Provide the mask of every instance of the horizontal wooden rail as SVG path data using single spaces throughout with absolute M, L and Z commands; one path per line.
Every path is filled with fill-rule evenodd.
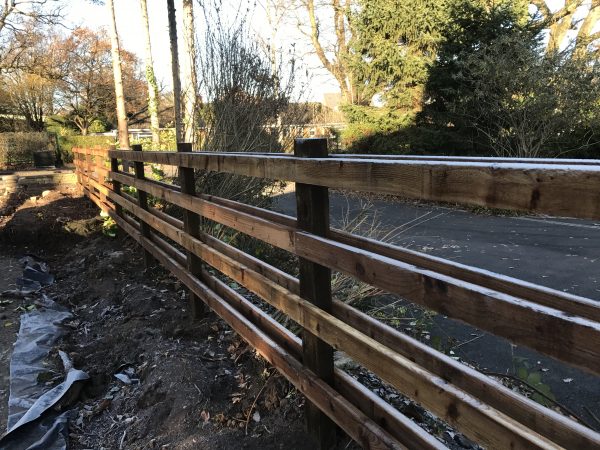
M 550 201 L 546 196 L 570 181 L 598 184 L 600 167 L 593 164 L 552 163 L 526 164 L 514 160 L 493 164 L 486 160 L 425 158 L 372 160 L 362 155 L 317 159 L 282 155 L 103 151 L 75 151 L 77 172 L 85 193 L 189 288 L 253 345 L 264 345 L 259 350 L 323 412 L 366 448 L 439 448 L 444 446 L 347 374 L 337 369 L 330 387 L 303 365 L 299 340 L 258 307 L 204 269 L 193 276 L 185 266 L 192 254 L 225 276 L 232 279 L 334 348 L 342 351 L 473 440 L 489 448 L 600 448 L 599 434 L 516 393 L 496 381 L 335 299 L 330 313 L 300 297 L 297 279 L 203 232 L 194 237 L 184 230 L 182 221 L 153 208 L 142 209 L 134 198 L 115 192 L 123 184 L 326 267 L 340 271 L 416 303 L 583 368 L 600 375 L 600 309 L 597 302 L 333 229 L 321 237 L 298 229 L 295 218 L 213 196 L 184 194 L 177 186 L 134 177 L 115 168 L 116 158 L 141 162 L 151 162 L 334 187 L 353 176 L 358 178 L 348 189 L 387 193 L 391 185 L 408 189 L 410 182 L 418 184 L 415 196 L 447 194 L 436 191 L 442 183 L 449 183 L 447 196 L 460 191 L 472 180 L 477 188 L 486 179 L 486 203 L 502 200 L 506 191 L 531 193 L 530 189 L 538 189 L 538 199 L 524 208 L 531 211 L 570 209 L 569 215 L 583 217 L 599 213 L 587 203 L 596 199 L 591 194 L 584 199 L 585 207 L 563 204 L 566 197 Z M 116 187 L 114 191 L 95 168 L 106 157 L 112 158 L 112 170 L 106 173 Z M 140 234 L 144 223 L 154 231 L 147 238 Z M 483 193 L 467 194 L 476 200 Z M 364 427 L 357 423 L 359 417 L 366 421 Z
M 337 153 L 331 156 L 336 158 L 359 159 L 364 159 L 390 161 L 428 161 L 451 162 L 472 162 L 495 163 L 513 163 L 541 165 L 561 165 L 565 166 L 580 165 L 600 166 L 600 159 L 582 159 L 560 158 L 537 158 L 515 157 L 489 157 L 471 156 L 419 155 L 409 154 L 387 155 L 376 154 L 344 153 Z M 293 157 L 293 153 L 261 152 L 227 152 L 226 155 L 261 156 L 268 155 L 274 157 Z M 95 151 L 95 155 L 108 157 L 107 150 L 105 149 L 99 152 Z
M 435 350 L 397 330 L 376 320 L 338 300 L 334 300 L 332 314 L 355 328 L 364 332 L 379 342 L 391 348 L 484 402 L 512 417 L 529 427 L 536 430 L 553 441 L 568 448 L 593 448 L 600 445 L 600 435 L 560 414 L 518 394 L 495 380 Z M 202 240 L 223 253 L 298 295 L 298 281 L 293 277 L 206 234 Z
M 577 448 L 586 448 L 600 445 L 600 436 L 588 429 L 516 393 L 490 378 L 474 370 L 396 330 L 339 301 L 334 301 L 333 315 L 358 329 L 366 331 L 369 336 L 395 350 L 474 396 L 538 431 L 545 436 L 562 445 L 568 446 L 577 443 Z M 298 283 L 296 279 L 287 274 L 208 235 L 204 235 L 201 240 L 217 250 L 241 263 L 294 293 L 298 295 Z
M 497 208 L 521 210 L 552 215 L 595 219 L 600 217 L 600 166 L 588 165 L 568 165 L 504 163 L 418 161 L 412 160 L 402 161 L 370 159 L 332 158 L 300 158 L 265 154 L 248 156 L 239 154 L 188 152 L 141 152 L 116 150 L 108 152 L 110 157 L 236 174 L 276 180 L 292 181 L 346 190 L 388 194 L 434 201 L 452 202 Z
M 580 165 L 600 166 L 600 159 L 579 159 L 557 158 L 529 158 L 507 157 L 488 157 L 466 156 L 452 156 L 412 155 L 408 154 L 400 155 L 384 155 L 362 154 L 336 154 L 335 158 L 364 159 L 420 161 L 458 162 L 504 163 L 532 164 L 537 165 L 543 164 L 546 165 L 561 165 L 565 166 Z

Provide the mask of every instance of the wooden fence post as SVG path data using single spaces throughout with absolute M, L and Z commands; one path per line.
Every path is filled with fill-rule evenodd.
M 178 167 L 179 173 L 179 179 L 181 187 L 181 193 L 189 195 L 196 196 L 196 188 L 194 170 L 193 168 Z M 196 213 L 184 209 L 183 215 L 184 231 L 189 235 L 195 238 L 200 238 L 200 216 Z M 189 303 L 190 313 L 193 319 L 200 319 L 206 314 L 206 307 L 203 301 L 199 298 L 189 289 Z M 190 273 L 200 280 L 202 276 L 202 260 L 192 252 L 187 251 L 187 267 Z M 191 143 L 177 143 L 177 152 L 192 152 L 193 150 Z
M 119 172 L 119 163 L 117 158 L 110 157 L 111 165 L 111 172 Z M 121 183 L 113 179 L 112 182 L 113 186 L 113 190 L 116 195 L 121 195 Z M 123 217 L 123 213 L 122 206 L 116 203 L 115 204 L 115 211 L 117 216 Z M 109 151 L 117 149 L 115 145 L 109 145 Z
M 140 161 L 136 161 L 134 164 L 135 178 L 141 180 L 145 180 L 144 163 Z M 147 212 L 148 208 L 147 192 L 138 189 L 138 205 Z M 140 229 L 142 236 L 151 239 L 151 227 L 144 221 L 140 220 Z M 154 260 L 150 252 L 144 249 L 144 263 L 146 268 L 150 267 L 153 264 Z M 138 144 L 135 144 L 131 146 L 132 151 L 142 151 L 142 145 Z
M 93 163 L 92 165 L 92 160 L 93 156 L 91 154 L 91 148 L 86 146 L 85 151 L 85 161 L 84 159 L 85 172 L 87 179 L 86 188 L 91 191 L 93 191 L 90 181 L 89 181 L 92 176 L 93 171 L 92 169 Z
M 312 233 L 319 236 L 327 236 L 329 228 L 329 199 L 327 187 L 296 183 L 297 224 L 298 228 Z M 300 296 L 327 312 L 331 312 L 332 299 L 331 292 L 331 269 L 299 257 L 299 272 Z M 333 376 L 334 371 L 332 347 L 304 329 L 303 334 L 303 363 L 318 376 L 332 386 Z M 321 449 L 331 448 L 335 443 L 336 428 L 334 423 L 312 403 L 306 403 L 306 418 L 308 431 L 314 438 Z M 320 158 L 328 156 L 327 139 L 296 139 L 294 145 L 294 153 L 295 157 Z
M 76 172 L 78 191 L 82 195 L 86 194 L 83 188 L 83 179 L 82 172 L 83 170 L 81 160 L 81 148 L 76 148 L 73 152 L 73 161 L 76 168 Z

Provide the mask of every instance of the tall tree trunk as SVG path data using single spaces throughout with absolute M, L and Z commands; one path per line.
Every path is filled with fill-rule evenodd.
M 588 46 L 600 37 L 600 31 L 597 26 L 600 21 L 600 1 L 596 0 L 592 5 L 589 12 L 583 21 L 579 29 L 576 41 L 575 55 L 578 57 L 584 57 L 588 51 Z
M 179 69 L 179 61 L 177 39 L 177 30 L 174 0 L 167 0 L 168 16 L 168 22 L 170 42 L 173 83 L 174 106 L 175 126 L 175 132 L 176 142 L 183 142 L 181 111 L 181 87 Z
M 325 69 L 331 73 L 339 84 L 342 96 L 345 102 L 349 104 L 360 104 L 366 100 L 360 98 L 353 84 L 352 70 L 347 61 L 350 54 L 347 40 L 348 40 L 345 21 L 349 19 L 350 10 L 348 1 L 343 5 L 341 0 L 332 0 L 331 5 L 332 9 L 335 35 L 336 36 L 334 58 L 330 59 L 327 55 L 320 38 L 320 25 L 317 19 L 314 0 L 302 0 L 308 15 L 310 27 L 309 35 L 316 54 Z
M 151 127 L 153 148 L 156 150 L 160 149 L 160 135 L 159 130 L 160 126 L 158 114 L 159 106 L 158 91 L 158 87 L 154 72 L 149 23 L 147 8 L 147 0 L 140 0 L 143 27 L 146 35 L 145 56 L 145 72 L 148 89 L 148 110 L 150 117 L 150 121 Z
M 107 0 L 106 4 L 109 10 L 110 20 L 111 51 L 114 79 L 118 127 L 119 147 L 122 149 L 130 149 L 129 137 L 122 78 L 122 73 L 120 55 L 120 48 L 119 39 L 117 31 L 115 13 L 113 0 Z
M 185 142 L 195 144 L 197 89 L 195 30 L 193 11 L 193 0 L 183 0 L 183 30 L 186 52 L 183 62 L 183 85 L 184 119 L 183 121 Z

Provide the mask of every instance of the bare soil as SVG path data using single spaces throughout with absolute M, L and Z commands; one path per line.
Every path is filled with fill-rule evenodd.
M 14 268 L 17 257 L 31 252 L 47 261 L 57 279 L 55 284 L 44 290 L 46 294 L 72 310 L 75 318 L 66 325 L 70 330 L 59 347 L 70 355 L 76 368 L 87 371 L 92 378 L 73 407 L 79 412 L 70 430 L 70 443 L 73 449 L 189 449 L 235 449 L 250 448 L 273 449 L 313 449 L 314 445 L 304 430 L 303 397 L 214 314 L 210 313 L 201 321 L 191 321 L 186 311 L 187 293 L 179 282 L 160 267 L 144 268 L 139 247 L 125 235 L 112 238 L 103 235 L 96 208 L 72 191 L 58 190 L 33 202 L 27 195 L 15 195 L 0 204 L 0 288 L 4 289 L 19 274 L 4 268 Z M 4 372 L 19 325 L 15 303 L 0 306 L 0 351 L 0 425 L 6 421 L 7 378 Z M 341 434 L 339 448 L 346 448 L 350 440 Z M 6 320 L 15 324 L 5 327 Z

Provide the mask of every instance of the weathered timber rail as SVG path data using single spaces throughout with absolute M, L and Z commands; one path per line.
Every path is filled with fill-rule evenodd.
M 509 389 L 502 384 L 339 301 L 315 293 L 315 289 L 327 290 L 327 269 L 339 271 L 409 300 L 600 376 L 600 306 L 598 302 L 329 228 L 324 215 L 327 187 L 520 210 L 571 217 L 600 219 L 600 165 L 586 161 L 542 161 L 428 158 L 311 157 L 299 151 L 298 155 L 189 152 L 190 147 L 180 146 L 178 153 L 93 149 L 75 149 L 78 180 L 87 196 L 106 212 L 154 258 L 172 272 L 190 289 L 193 298 L 214 310 L 300 390 L 315 406 L 365 448 L 445 448 L 441 443 L 344 372 L 331 366 L 331 349 L 339 349 L 476 442 L 488 448 L 600 448 L 600 434 Z M 237 202 L 193 192 L 188 179 L 198 169 L 298 182 L 298 219 Z M 297 255 L 305 266 L 299 280 L 197 229 L 202 216 Z M 241 285 L 297 322 L 306 332 L 301 340 L 202 266 L 207 265 Z M 181 187 L 144 178 L 143 163 L 173 164 L 183 170 Z M 147 205 L 147 195 L 181 207 L 187 213 L 183 222 Z M 135 175 L 118 170 L 121 160 L 137 162 Z M 136 199 L 120 191 L 123 186 L 130 186 L 145 194 Z M 327 442 L 326 431 L 316 431 L 322 444 Z M 185 253 L 166 241 L 175 242 Z

